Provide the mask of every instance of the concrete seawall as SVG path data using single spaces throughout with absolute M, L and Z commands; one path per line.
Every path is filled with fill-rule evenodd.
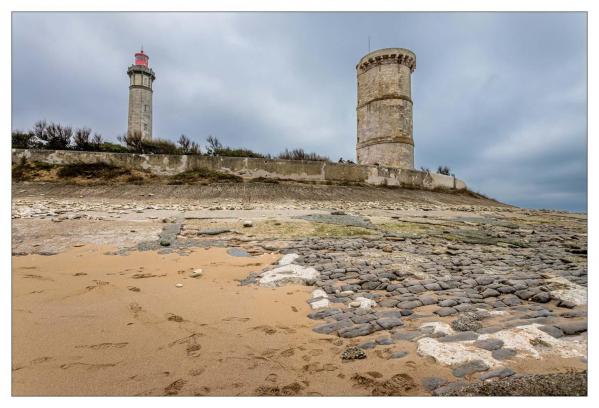
M 297 161 L 251 158 L 148 154 L 93 152 L 62 150 L 46 150 L 12 149 L 12 163 L 18 163 L 23 157 L 27 160 L 55 164 L 94 163 L 102 162 L 118 166 L 148 171 L 157 175 L 171 175 L 199 168 L 204 168 L 240 176 L 249 179 L 261 177 L 273 179 L 322 182 L 346 182 L 428 189 L 442 188 L 453 189 L 465 189 L 466 185 L 463 181 L 451 176 L 412 170 L 377 166 L 341 164 L 312 161 Z

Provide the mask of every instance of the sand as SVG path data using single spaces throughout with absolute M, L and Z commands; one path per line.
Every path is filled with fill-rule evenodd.
M 85 244 L 51 256 L 33 255 L 13 257 L 13 395 L 377 395 L 421 395 L 429 393 L 420 386 L 422 378 L 434 376 L 454 381 L 450 369 L 418 356 L 415 343 L 402 342 L 368 351 L 368 359 L 344 362 L 339 357 L 347 346 L 373 339 L 376 335 L 349 340 L 313 333 L 316 322 L 306 318 L 310 310 L 307 303 L 312 287 L 294 285 L 275 288 L 239 285 L 236 281 L 277 261 L 280 255 L 270 253 L 252 257 L 230 257 L 224 248 L 194 249 L 187 255 L 132 251 L 127 256 L 109 254 L 116 248 Z M 521 361 L 519 372 L 561 371 L 563 367 L 585 367 L 582 362 L 546 359 L 533 365 Z M 409 355 L 401 359 L 389 360 L 390 352 L 408 350 Z M 191 278 L 189 274 L 198 267 L 204 271 L 200 278 Z

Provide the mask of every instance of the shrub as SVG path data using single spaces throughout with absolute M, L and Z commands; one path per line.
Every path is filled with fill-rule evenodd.
M 450 175 L 450 168 L 447 166 L 439 166 L 436 173 L 446 175 Z
M 163 139 L 159 139 L 145 140 L 139 131 L 136 131 L 129 134 L 121 136 L 117 139 L 123 143 L 124 143 L 128 150 L 136 153 L 149 154 L 178 154 L 179 150 L 173 142 Z
M 46 127 L 45 132 L 42 132 L 40 140 L 46 149 L 55 150 L 65 150 L 69 148 L 71 144 L 71 140 L 73 133 L 71 127 L 65 126 L 58 124 L 52 122 Z
M 286 149 L 277 156 L 278 159 L 289 160 L 302 160 L 319 161 L 323 161 L 330 162 L 330 159 L 328 157 L 320 155 L 316 153 L 306 153 L 303 149 L 299 148 L 294 149 L 290 150 L 286 148 Z
M 87 150 L 91 150 L 93 148 L 92 143 L 90 139 L 91 133 L 91 128 L 80 128 L 76 129 L 74 135 L 73 139 L 74 149 L 83 151 Z
M 13 130 L 11 135 L 12 137 L 12 148 L 17 148 L 26 149 L 34 147 L 34 134 L 31 132 L 25 132 L 18 130 Z
M 270 158 L 270 156 L 255 152 L 249 149 L 241 148 L 232 148 L 223 146 L 217 138 L 210 135 L 207 139 L 207 145 L 206 147 L 207 155 L 214 156 L 240 157 L 263 158 Z
M 168 184 L 185 184 L 221 182 L 243 182 L 242 178 L 238 176 L 205 168 L 196 169 L 180 173 L 170 177 Z
M 116 153 L 126 153 L 130 151 L 124 146 L 117 144 L 109 142 L 101 142 L 97 150 L 99 150 L 97 151 Z
M 182 134 L 178 140 L 178 143 L 180 147 L 181 151 L 182 154 L 186 154 L 187 155 L 191 154 L 196 155 L 201 154 L 200 148 L 198 144 L 195 142 L 191 141 L 188 137 L 183 134 Z
M 129 169 L 116 166 L 111 164 L 101 162 L 99 163 L 78 163 L 65 165 L 58 170 L 57 174 L 59 177 L 70 178 L 76 177 L 108 179 L 124 175 L 130 175 L 131 173 Z

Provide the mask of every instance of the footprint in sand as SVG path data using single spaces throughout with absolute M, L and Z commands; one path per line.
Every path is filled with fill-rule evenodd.
M 205 372 L 205 368 L 197 368 L 189 371 L 189 375 L 194 376 L 198 376 L 204 373 Z
M 270 373 L 270 374 L 266 376 L 265 381 L 273 382 L 273 383 L 277 382 L 278 378 L 278 375 L 274 373 Z
M 88 286 L 87 285 L 86 290 L 90 291 L 101 287 L 106 286 L 110 284 L 111 283 L 107 281 L 95 280 L 94 279 L 95 285 Z
M 292 348 L 288 349 L 287 349 L 281 352 L 280 355 L 283 357 L 290 357 L 294 355 L 295 354 L 295 350 Z
M 142 307 L 136 302 L 133 302 L 129 304 L 129 309 L 133 314 L 135 318 L 137 318 L 139 313 L 142 311 Z
M 48 281 L 53 281 L 53 279 L 34 274 L 27 274 L 22 276 L 22 277 L 28 279 L 32 279 Z
M 199 357 L 200 355 L 200 351 L 202 347 L 200 344 L 196 344 L 195 343 L 191 344 L 187 344 L 189 345 L 186 347 L 186 352 L 189 357 Z
M 296 330 L 287 326 L 278 325 L 275 327 L 281 330 L 287 334 L 291 334 L 296 333 Z
M 195 396 L 203 396 L 207 395 L 211 392 L 211 388 L 209 387 L 204 386 L 194 391 L 193 394 Z
M 232 316 L 234 317 L 228 317 L 224 319 L 223 319 L 220 321 L 227 322 L 246 322 L 250 320 L 250 318 L 246 317 L 236 317 Z
M 171 313 L 167 313 L 166 316 L 168 321 L 181 322 L 185 321 L 184 320 L 181 316 Z
M 137 274 L 133 274 L 132 277 L 134 279 L 143 279 L 155 277 L 159 276 L 154 274 L 148 273 L 135 273 Z
M 94 350 L 104 350 L 112 348 L 121 348 L 125 347 L 130 343 L 126 342 L 114 343 L 106 342 L 108 343 L 103 343 L 91 345 L 78 345 L 74 347 L 77 348 L 88 348 Z
M 164 394 L 162 395 L 176 395 L 180 392 L 183 387 L 187 382 L 186 380 L 182 379 L 178 379 L 164 388 Z
M 270 326 L 264 325 L 260 326 L 257 326 L 252 328 L 252 330 L 259 331 L 261 331 L 268 335 L 272 335 L 278 332 L 277 331 L 275 328 L 274 328 Z
M 69 369 L 74 367 L 85 368 L 89 370 L 96 370 L 100 369 L 113 367 L 120 363 L 116 362 L 118 363 L 103 363 L 99 364 L 87 363 L 75 362 L 73 363 L 69 363 L 60 365 L 61 370 L 62 369 Z
M 43 363 L 48 361 L 53 360 L 53 357 L 45 356 L 44 357 L 40 357 L 32 360 L 29 362 L 33 365 L 35 365 Z
M 295 306 L 291 306 L 291 310 L 294 312 L 298 312 L 298 310 Z

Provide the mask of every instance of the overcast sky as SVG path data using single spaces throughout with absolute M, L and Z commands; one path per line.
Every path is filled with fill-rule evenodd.
M 369 35 L 372 50 L 389 47 L 409 48 L 417 54 L 417 68 L 413 76 L 415 166 L 434 169 L 444 163 L 472 189 L 508 203 L 526 207 L 587 211 L 586 14 L 578 13 L 103 13 L 13 13 L 12 55 L 13 129 L 28 129 L 39 119 L 92 128 L 111 141 L 127 130 L 128 78 L 125 71 L 142 44 L 155 72 L 153 136 L 175 140 L 183 133 L 202 144 L 208 135 L 216 136 L 226 145 L 275 154 L 286 148 L 299 147 L 327 155 L 336 161 L 339 157 L 355 159 L 356 121 L 356 63 L 368 50 Z

